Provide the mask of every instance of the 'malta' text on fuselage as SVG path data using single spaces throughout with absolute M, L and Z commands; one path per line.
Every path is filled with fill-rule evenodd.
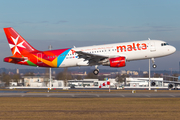
M 147 45 L 144 43 L 139 44 L 141 43 L 134 44 L 136 43 L 133 43 L 133 45 L 129 45 L 125 46 L 127 45 L 117 46 L 117 52 L 121 52 L 119 51 L 123 52 L 123 49 L 125 53 L 127 51 L 125 50 L 130 51 L 135 50 L 133 51 L 140 50 L 146 50 L 147 49 Z

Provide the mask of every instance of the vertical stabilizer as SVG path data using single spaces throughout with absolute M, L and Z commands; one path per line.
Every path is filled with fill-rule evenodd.
M 38 51 L 32 47 L 24 38 L 20 35 L 11 27 L 7 28 L 4 28 L 4 31 L 8 41 L 10 48 L 12 52 L 13 56 L 16 56 L 30 53 L 31 52 Z

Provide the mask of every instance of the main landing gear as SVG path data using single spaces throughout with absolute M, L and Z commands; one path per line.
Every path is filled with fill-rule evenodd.
M 94 75 L 98 75 L 99 73 L 98 65 L 96 65 L 95 68 L 94 72 L 93 70 Z
M 153 66 L 152 64 L 153 69 L 154 68 L 158 67 L 157 66 L 157 65 L 153 63 L 155 63 L 155 59 L 153 58 L 151 58 Z

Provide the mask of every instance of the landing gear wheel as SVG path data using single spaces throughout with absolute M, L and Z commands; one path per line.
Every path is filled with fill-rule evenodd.
M 174 88 L 174 90 L 178 90 L 178 88 Z
M 155 68 L 158 66 L 155 64 L 153 64 L 152 67 Z
M 94 75 L 98 75 L 99 74 L 99 70 L 97 69 L 96 69 L 93 71 Z

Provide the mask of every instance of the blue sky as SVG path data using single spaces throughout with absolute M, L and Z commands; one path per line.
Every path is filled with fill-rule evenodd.
M 144 40 L 148 38 L 164 40 L 173 45 L 177 48 L 177 52 L 173 55 L 166 57 L 157 59 L 158 69 L 166 69 L 173 68 L 174 70 L 178 70 L 177 66 L 179 61 L 179 46 L 180 42 L 179 38 L 180 28 L 180 14 L 179 16 L 180 8 L 180 0 L 110 0 L 41 0 L 1 0 L 0 5 L 0 51 L 4 51 L 0 53 L 0 57 L 1 61 L 4 57 L 11 55 L 3 30 L 4 27 L 12 27 L 22 35 L 31 45 L 40 50 L 46 50 L 48 45 L 52 44 L 53 48 L 57 49 L 65 47 L 79 46 L 99 44 L 112 43 L 128 41 Z M 149 62 L 146 60 L 144 61 L 131 62 L 127 64 L 127 69 L 138 69 L 136 65 L 140 63 L 145 65 Z M 10 67 L 13 66 L 6 63 L 0 61 L 0 67 Z M 17 68 L 17 65 L 13 65 Z M 170 60 L 172 64 L 169 63 Z

